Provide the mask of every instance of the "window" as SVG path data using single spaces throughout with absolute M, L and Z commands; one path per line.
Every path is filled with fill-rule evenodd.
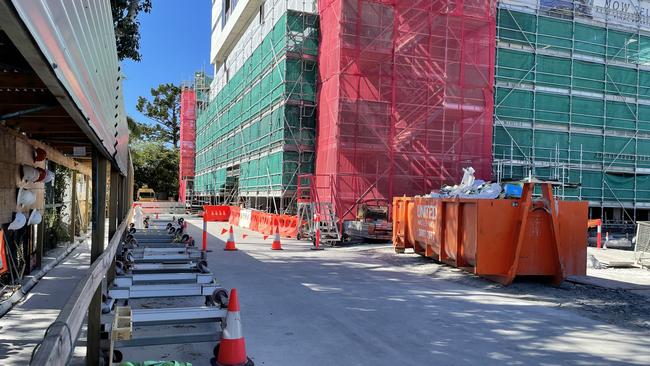
M 264 23 L 265 11 L 264 13 L 265 7 L 265 2 L 263 1 L 259 8 L 259 23 L 262 24 Z
M 221 18 L 222 16 L 222 30 L 227 22 L 227 21 L 237 3 L 237 0 L 222 0 L 223 2 Z

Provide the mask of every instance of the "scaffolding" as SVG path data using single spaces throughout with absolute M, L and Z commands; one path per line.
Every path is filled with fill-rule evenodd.
M 538 1 L 502 1 L 498 7 L 494 121 L 494 171 L 497 179 L 518 179 L 530 175 L 539 178 L 557 180 L 566 184 L 557 193 L 560 197 L 589 200 L 591 218 L 601 218 L 610 223 L 624 226 L 639 219 L 647 219 L 647 210 L 650 206 L 650 24 L 647 17 L 637 14 L 633 16 L 609 8 L 609 2 Z M 612 208 L 618 209 L 616 217 Z
M 313 172 L 316 98 L 316 57 L 318 50 L 318 26 L 316 14 L 295 10 L 291 6 L 295 1 L 277 0 L 265 2 L 223 65 L 218 69 L 212 91 L 214 97 L 200 113 L 197 122 L 197 149 L 194 193 L 209 202 L 237 205 L 280 213 L 295 213 L 297 174 Z M 308 6 L 303 4 L 302 9 L 309 10 Z
M 191 205 L 195 163 L 196 115 L 196 91 L 190 86 L 186 85 L 182 85 L 180 99 L 180 125 L 179 148 L 180 157 L 179 160 L 179 190 L 178 201 L 188 203 Z
M 315 195 L 321 200 L 334 203 L 337 216 L 343 220 L 355 219 L 358 207 L 366 201 L 391 203 L 394 196 L 425 194 L 446 184 L 459 181 L 463 167 L 474 166 L 478 176 L 489 179 L 491 174 L 494 53 L 495 49 L 495 0 L 478 0 L 461 2 L 397 0 L 319 0 L 319 13 L 322 31 L 319 59 L 319 75 L 318 146 L 314 187 L 322 187 Z

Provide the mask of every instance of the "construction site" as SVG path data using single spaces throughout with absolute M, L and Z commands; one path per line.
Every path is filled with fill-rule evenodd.
M 210 31 L 210 67 L 188 66 L 191 79 L 178 83 L 178 137 L 173 143 L 138 138 L 127 116 L 131 101 L 124 95 L 130 79 L 120 55 L 119 1 L 0 1 L 0 166 L 7 174 L 0 175 L 0 365 L 238 366 L 269 365 L 650 365 L 650 99 L 650 3 L 645 0 L 212 0 L 211 23 L 195 28 Z M 162 199 L 142 180 L 137 145 L 144 143 L 166 145 L 178 158 L 178 198 Z M 198 4 L 131 0 L 130 9 L 177 9 Z

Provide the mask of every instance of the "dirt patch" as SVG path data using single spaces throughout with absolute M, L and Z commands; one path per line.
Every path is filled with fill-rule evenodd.
M 383 262 L 411 273 L 438 278 L 485 290 L 495 291 L 516 296 L 531 301 L 544 302 L 577 313 L 582 316 L 616 325 L 625 328 L 636 330 L 650 330 L 650 302 L 648 298 L 632 293 L 626 290 L 610 289 L 594 286 L 571 283 L 565 281 L 561 286 L 557 287 L 544 283 L 525 281 L 518 281 L 507 287 L 478 277 L 456 268 L 436 262 L 429 258 L 425 258 L 413 253 L 395 254 L 392 248 L 383 247 L 366 249 L 370 256 Z

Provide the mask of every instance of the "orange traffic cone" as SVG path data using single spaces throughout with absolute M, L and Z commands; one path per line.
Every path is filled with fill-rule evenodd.
M 276 230 L 274 239 L 271 249 L 274 250 L 282 250 L 280 238 L 279 229 L 276 225 Z
M 309 249 L 314 250 L 323 250 L 324 248 L 320 246 L 321 233 L 319 228 L 316 228 L 316 230 L 314 240 L 314 245 Z
M 233 251 L 237 250 L 234 239 L 234 233 L 232 225 L 231 224 L 229 231 L 229 236 L 225 246 L 224 250 L 229 251 Z
M 240 310 L 237 295 L 237 291 L 234 287 L 230 293 L 228 307 L 225 322 L 225 327 L 222 332 L 222 338 L 219 344 L 215 349 L 216 362 L 212 359 L 214 365 L 221 366 L 253 366 L 253 362 L 247 357 L 246 353 L 245 340 L 242 332 Z

